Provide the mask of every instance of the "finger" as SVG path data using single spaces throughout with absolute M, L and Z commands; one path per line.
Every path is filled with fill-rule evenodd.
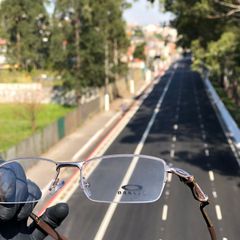
M 28 180 L 28 198 L 26 199 L 26 203 L 21 205 L 21 208 L 19 212 L 18 211 L 17 220 L 19 221 L 28 218 L 30 214 L 33 210 L 38 201 L 41 197 L 41 191 L 38 186 L 34 183 L 32 181 Z
M 58 227 L 67 216 L 69 212 L 69 208 L 67 204 L 65 203 L 60 203 L 56 205 L 47 209 L 46 209 L 45 213 L 41 216 L 41 219 L 45 221 L 47 223 L 52 227 L 54 228 Z M 38 228 L 38 227 L 34 222 L 29 228 L 32 233 L 32 237 L 37 240 L 41 240 L 45 238 L 47 234 L 42 230 Z
M 7 163 L 0 167 L 0 179 L 1 197 L 4 200 L 1 202 L 14 202 L 12 203 L 24 202 L 28 196 L 27 182 L 26 179 L 25 173 L 22 167 L 19 163 L 15 162 L 10 162 L 12 163 Z
M 12 203 L 17 203 L 23 201 L 27 198 L 28 194 L 26 179 L 24 171 L 20 165 L 21 164 L 15 163 L 17 162 L 13 162 L 11 163 L 7 163 L 1 166 L 0 169 L 0 201 L 6 204 L 0 205 L 0 219 L 3 221 L 7 221 L 15 217 L 17 211 L 18 211 L 19 206 L 18 204 L 14 204 Z
M 5 222 L 10 220 L 14 218 L 18 209 L 18 206 L 15 204 L 1 204 L 0 207 L 0 222 Z
M 69 212 L 69 208 L 67 204 L 65 203 L 60 203 L 47 209 L 46 210 L 42 217 L 44 221 L 45 221 L 51 225 L 51 226 L 56 227 L 60 225 L 62 221 L 66 218 Z
M 16 177 L 14 172 L 10 169 L 6 167 L 1 167 L 0 170 L 0 202 L 4 203 L 9 202 L 15 202 L 16 184 Z M 7 221 L 11 219 L 15 216 L 17 210 L 17 206 L 14 204 L 1 204 L 0 207 L 0 220 L 3 222 Z

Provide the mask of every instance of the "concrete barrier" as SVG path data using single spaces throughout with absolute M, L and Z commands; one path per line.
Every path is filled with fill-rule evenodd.
M 212 103 L 212 104 L 216 111 L 220 121 L 224 128 L 227 135 L 227 136 L 231 138 L 238 152 L 239 157 L 240 155 L 240 130 L 237 124 L 227 109 L 215 90 L 208 78 L 206 76 L 204 81 L 207 91 L 208 95 Z

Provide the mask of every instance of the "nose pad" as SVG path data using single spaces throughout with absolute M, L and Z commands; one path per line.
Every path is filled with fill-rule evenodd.
M 50 186 L 49 190 L 51 195 L 55 194 L 57 192 L 64 186 L 65 182 L 64 180 L 60 180 L 60 182 L 58 177 Z
M 80 184 L 81 188 L 88 197 L 92 196 L 91 195 L 91 192 L 89 188 L 90 188 L 90 183 L 87 182 L 84 176 L 82 179 L 82 182 L 80 179 Z

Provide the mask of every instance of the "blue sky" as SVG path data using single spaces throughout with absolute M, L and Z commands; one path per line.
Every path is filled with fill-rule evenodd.
M 156 24 L 161 23 L 165 21 L 169 21 L 169 20 L 171 16 L 169 13 L 165 14 L 161 13 L 160 8 L 158 2 L 158 0 L 155 0 L 155 1 L 154 5 L 150 4 L 147 0 L 139 0 L 136 2 L 130 1 L 134 3 L 133 4 L 132 8 L 125 11 L 124 16 L 127 22 L 132 23 L 138 24 L 139 25 Z
M 155 2 L 152 6 L 147 0 L 140 0 L 136 1 L 130 0 L 128 1 L 133 3 L 133 7 L 129 9 L 124 12 L 124 17 L 127 22 L 140 25 L 154 24 L 158 24 L 169 20 L 171 16 L 169 13 L 161 13 L 160 9 L 159 4 L 158 5 L 159 0 L 155 0 Z M 49 4 L 47 8 L 49 12 L 52 12 L 53 8 L 53 4 Z M 49 1 L 52 3 L 55 1 L 53 0 Z

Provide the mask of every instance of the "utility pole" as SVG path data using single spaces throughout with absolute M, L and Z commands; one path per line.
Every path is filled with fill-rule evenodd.
M 108 41 L 106 37 L 105 48 L 105 84 L 104 101 L 104 109 L 105 111 L 109 111 L 110 109 L 110 99 L 108 90 L 109 80 L 109 52 Z

